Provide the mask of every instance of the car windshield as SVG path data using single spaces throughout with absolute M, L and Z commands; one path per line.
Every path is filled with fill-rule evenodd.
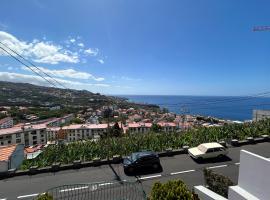
M 197 147 L 200 151 L 205 153 L 207 150 L 207 149 L 204 145 L 200 145 Z
M 136 161 L 138 159 L 139 155 L 138 153 L 132 153 L 131 158 L 132 161 Z

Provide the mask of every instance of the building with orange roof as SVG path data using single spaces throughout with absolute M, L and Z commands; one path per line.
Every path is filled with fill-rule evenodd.
M 13 118 L 10 117 L 6 117 L 0 120 L 0 129 L 4 129 L 13 127 Z
M 6 172 L 11 169 L 16 169 L 20 166 L 24 159 L 24 145 L 22 144 L 16 144 L 12 145 L 6 146 L 1 146 L 0 149 L 0 173 Z

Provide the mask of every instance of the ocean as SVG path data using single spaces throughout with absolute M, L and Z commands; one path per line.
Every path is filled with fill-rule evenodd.
M 129 101 L 139 103 L 155 104 L 168 109 L 172 112 L 179 114 L 185 113 L 192 114 L 196 114 L 215 117 L 223 119 L 236 120 L 244 121 L 245 120 L 252 120 L 252 113 L 253 109 L 259 109 L 270 110 L 270 97 L 246 97 L 214 96 L 173 96 L 151 95 L 119 95 L 119 96 L 127 98 Z

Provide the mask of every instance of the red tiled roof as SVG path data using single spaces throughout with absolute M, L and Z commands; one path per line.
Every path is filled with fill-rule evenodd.
M 0 147 L 0 161 L 8 161 L 9 159 L 9 158 L 15 150 L 17 145 L 10 145 L 8 146 L 4 146 Z
M 12 120 L 12 118 L 11 117 L 7 117 L 5 118 L 4 118 L 0 120 L 0 124 L 4 123 L 10 120 Z

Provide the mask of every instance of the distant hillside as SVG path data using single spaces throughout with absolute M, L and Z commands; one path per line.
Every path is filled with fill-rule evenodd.
M 77 107 L 84 106 L 99 107 L 105 105 L 117 105 L 120 107 L 137 107 L 135 106 L 150 108 L 159 108 L 155 105 L 136 104 L 128 102 L 125 98 L 102 95 L 98 93 L 94 93 L 84 90 L 63 89 L 50 87 L 39 86 L 27 83 L 17 83 L 0 81 L 0 106 L 53 106 L 57 105 L 68 106 L 73 106 Z

